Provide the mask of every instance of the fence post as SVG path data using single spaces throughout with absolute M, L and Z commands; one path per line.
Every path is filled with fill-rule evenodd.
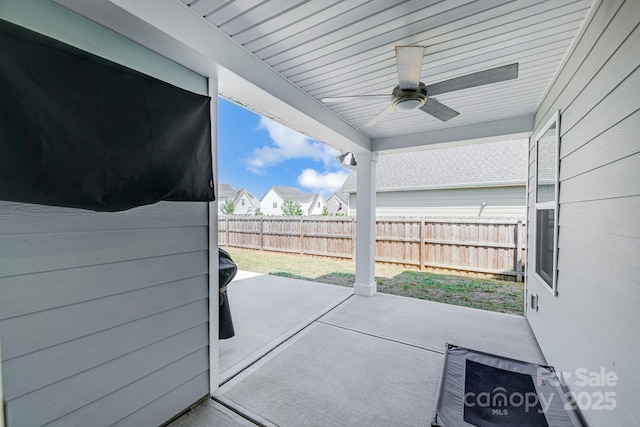
M 303 227 L 304 216 L 301 216 L 300 219 L 300 254 L 303 255 L 304 253 L 304 236 Z
M 516 276 L 516 281 L 518 282 L 522 281 L 522 256 L 521 252 L 522 236 L 522 220 L 518 220 L 516 227 L 516 245 L 515 258 L 516 266 L 515 264 Z
M 227 216 L 226 221 L 226 228 L 225 226 L 226 232 L 226 243 L 229 247 L 231 246 L 229 238 L 229 219 Z
M 263 218 L 261 215 L 259 219 L 260 220 L 259 229 L 260 234 L 259 237 L 259 247 L 260 251 L 262 251 L 264 247 L 263 242 Z
M 420 242 L 419 251 L 419 267 L 421 271 L 425 268 L 424 263 L 425 236 L 424 235 L 424 223 L 425 221 L 421 219 L 419 225 Z

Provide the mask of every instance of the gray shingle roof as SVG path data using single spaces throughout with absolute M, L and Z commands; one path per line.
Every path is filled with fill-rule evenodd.
M 284 200 L 291 200 L 295 202 L 308 202 L 312 200 L 317 194 L 304 193 L 297 188 L 293 187 L 277 186 L 272 186 L 273 190 Z
M 528 140 L 513 140 L 499 142 L 392 154 L 380 155 L 378 160 L 376 189 L 381 190 L 400 190 L 438 188 L 450 188 L 470 186 L 497 185 L 511 183 L 515 185 L 525 185 L 527 177 Z M 356 172 L 353 170 L 339 191 L 356 193 Z
M 230 185 L 222 183 L 218 183 L 218 199 L 222 199 L 229 198 L 233 199 L 237 194 L 240 190 L 241 189 L 233 189 Z
M 342 202 L 346 203 L 347 202 L 347 198 L 345 193 L 343 192 L 335 192 L 337 193 L 333 193 L 327 200 L 328 200 L 332 197 L 334 197 L 338 199 Z
M 236 203 L 238 197 L 242 193 L 243 189 L 235 189 L 229 185 L 224 183 L 218 183 L 218 201 L 230 199 Z M 247 196 L 251 199 L 251 201 L 255 206 L 259 206 L 259 200 L 252 194 L 246 191 Z

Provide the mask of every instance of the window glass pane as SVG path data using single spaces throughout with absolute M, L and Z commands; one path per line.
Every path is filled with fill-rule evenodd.
M 557 168 L 556 163 L 557 148 L 556 129 L 556 123 L 554 123 L 540 138 L 537 142 L 537 177 L 536 200 L 539 203 L 553 201 L 555 200 L 555 190 L 556 172 Z
M 543 209 L 537 210 L 536 217 L 536 273 L 545 280 L 548 285 L 553 288 L 553 275 L 554 253 L 554 217 L 555 209 Z

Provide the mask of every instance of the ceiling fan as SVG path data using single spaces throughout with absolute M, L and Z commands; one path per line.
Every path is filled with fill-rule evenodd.
M 518 63 L 511 64 L 478 72 L 428 85 L 420 81 L 424 52 L 424 46 L 396 46 L 395 50 L 399 84 L 393 90 L 391 95 L 383 94 L 323 98 L 322 101 L 327 103 L 357 100 L 390 99 L 390 105 L 383 110 L 367 123 L 363 127 L 372 127 L 394 110 L 399 111 L 412 111 L 418 109 L 444 122 L 458 115 L 458 112 L 437 101 L 433 96 L 450 92 L 518 78 Z

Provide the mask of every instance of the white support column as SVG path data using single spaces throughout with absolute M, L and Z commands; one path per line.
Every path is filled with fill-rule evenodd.
M 369 152 L 356 154 L 357 166 L 357 190 L 356 237 L 356 277 L 354 285 L 354 295 L 372 296 L 378 291 L 375 279 L 375 252 L 376 248 L 375 235 L 376 207 L 376 174 L 378 154 Z
M 209 370 L 210 374 L 209 379 L 209 383 L 210 394 L 213 394 L 219 387 L 219 291 L 218 260 L 218 200 L 209 203 L 209 225 L 208 229 L 209 239 Z M 218 83 L 214 77 L 209 77 L 208 82 L 208 93 L 211 98 L 211 140 L 214 190 L 217 198 L 218 192 Z

